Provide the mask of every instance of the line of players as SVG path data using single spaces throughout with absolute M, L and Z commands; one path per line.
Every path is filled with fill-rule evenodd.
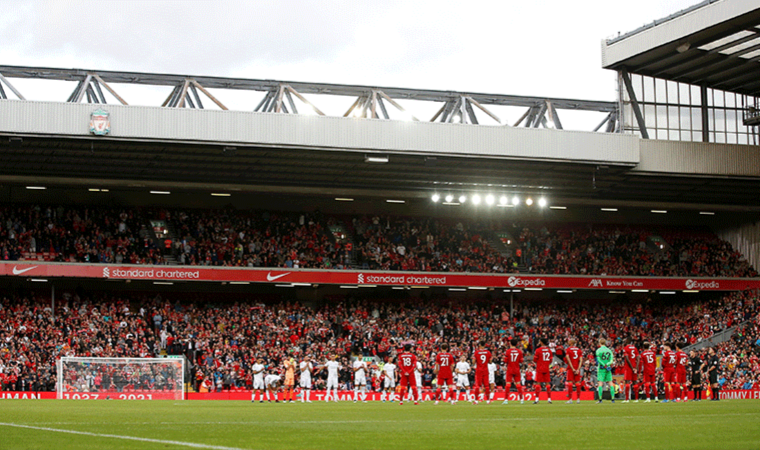
M 464 354 L 458 351 L 450 352 L 449 346 L 444 343 L 435 357 L 434 370 L 437 380 L 434 402 L 447 401 L 453 404 L 459 401 L 463 390 L 466 399 L 476 404 L 480 401 L 491 403 L 494 396 L 497 365 L 492 362 L 493 357 L 484 339 L 473 354 L 474 364 L 474 396 L 470 392 L 469 374 L 473 371 Z M 335 355 L 323 365 L 314 366 L 307 355 L 297 366 L 292 358 L 285 362 L 284 378 L 277 374 L 264 375 L 264 362 L 260 357 L 253 366 L 253 402 L 258 390 L 260 403 L 265 400 L 279 402 L 277 392 L 284 389 L 284 402 L 295 402 L 295 375 L 299 376 L 298 383 L 301 389 L 301 402 L 311 402 L 312 377 L 323 370 L 327 370 L 326 401 L 338 401 L 339 372 L 342 368 Z M 638 401 L 637 394 L 642 389 L 647 402 L 657 401 L 657 365 L 656 346 L 645 341 L 641 353 L 628 338 L 622 351 L 624 360 L 624 402 Z M 411 351 L 411 345 L 407 344 L 396 357 L 381 367 L 380 378 L 382 385 L 381 401 L 394 401 L 398 398 L 400 405 L 407 398 L 412 398 L 416 405 L 421 397 L 422 365 Z M 661 364 L 666 397 L 664 401 L 687 401 L 687 368 L 692 361 L 679 344 L 664 344 Z M 550 368 L 555 355 L 546 339 L 542 339 L 533 356 L 535 367 L 534 388 L 535 404 L 539 403 L 541 391 L 546 391 L 548 403 L 552 403 L 552 393 Z M 572 337 L 563 352 L 563 361 L 567 367 L 566 383 L 568 403 L 573 403 L 573 392 L 576 392 L 576 401 L 580 402 L 582 382 L 583 353 Z M 523 352 L 518 346 L 519 341 L 513 338 L 504 354 L 506 381 L 505 389 L 515 388 L 520 403 L 524 403 L 525 391 L 522 384 Z M 354 384 L 353 402 L 367 402 L 367 380 L 370 368 L 367 362 L 357 359 L 352 365 Z M 719 361 L 711 349 L 711 357 L 700 369 L 706 365 L 714 393 L 712 397 L 717 398 L 717 372 Z M 599 402 L 602 397 L 603 385 L 610 381 L 598 375 Z M 693 380 L 696 401 L 701 399 L 701 382 L 695 384 Z M 599 365 L 599 374 L 609 370 L 609 361 L 605 361 L 605 368 Z M 605 349 L 605 342 L 602 338 L 600 345 Z

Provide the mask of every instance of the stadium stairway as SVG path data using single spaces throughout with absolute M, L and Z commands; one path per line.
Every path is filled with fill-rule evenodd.
M 693 350 L 697 351 L 706 348 L 711 347 L 726 342 L 731 339 L 736 331 L 752 321 L 748 320 L 714 334 L 708 338 L 694 344 L 685 347 L 682 350 L 687 353 Z
M 506 257 L 514 257 L 513 250 L 514 240 L 513 233 L 505 230 L 492 232 L 483 235 L 491 247 L 498 251 L 501 256 Z M 517 261 L 517 268 L 520 273 L 527 273 L 528 269 L 522 261 Z M 510 245 L 506 243 L 510 241 Z
M 327 225 L 327 223 L 324 219 L 321 223 L 324 230 L 329 230 L 329 236 L 332 240 L 333 243 L 339 243 L 344 247 L 349 243 L 354 250 L 356 248 L 353 236 L 348 227 L 343 221 L 336 220 L 333 225 Z M 356 258 L 356 252 L 352 250 L 349 262 L 350 267 L 357 267 Z

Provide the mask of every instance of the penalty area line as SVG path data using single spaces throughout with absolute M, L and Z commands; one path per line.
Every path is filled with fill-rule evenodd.
M 95 437 L 128 440 L 160 444 L 165 444 L 189 447 L 194 448 L 214 450 L 245 450 L 240 448 L 220 446 L 196 443 L 179 441 L 157 439 L 118 435 L 97 433 L 81 431 L 52 428 L 10 423 L 4 423 L 0 422 L 0 426 L 28 429 L 43 431 L 62 433 Z

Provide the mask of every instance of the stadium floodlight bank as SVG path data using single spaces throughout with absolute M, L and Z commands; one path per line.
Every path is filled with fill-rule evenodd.
M 57 363 L 57 398 L 81 400 L 98 399 L 147 400 L 185 400 L 185 357 L 153 358 L 110 358 L 88 357 L 61 357 Z

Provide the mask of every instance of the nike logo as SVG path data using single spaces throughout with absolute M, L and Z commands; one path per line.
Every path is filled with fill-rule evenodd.
M 17 267 L 15 265 L 12 271 L 14 275 L 19 275 L 34 269 L 38 267 L 39 266 L 34 266 L 29 268 L 23 269 L 17 269 Z
M 285 273 L 280 275 L 274 276 L 271 275 L 271 272 L 267 274 L 267 280 L 270 281 L 274 281 L 285 276 L 291 274 L 289 273 Z

